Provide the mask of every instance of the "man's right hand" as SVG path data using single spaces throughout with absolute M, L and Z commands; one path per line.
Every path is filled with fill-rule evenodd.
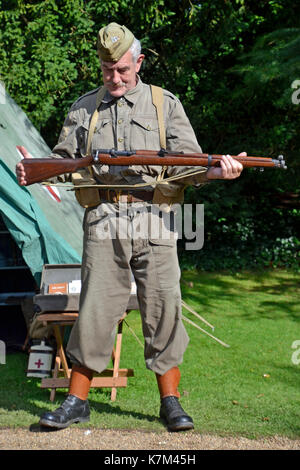
M 24 186 L 25 186 L 27 182 L 26 179 L 26 173 L 23 165 L 21 162 L 16 165 L 16 173 L 19 185 Z M 32 158 L 31 154 L 27 151 L 25 147 L 21 146 L 17 146 L 17 148 L 24 158 Z

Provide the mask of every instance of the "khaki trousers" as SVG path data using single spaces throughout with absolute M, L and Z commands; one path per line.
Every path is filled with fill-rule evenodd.
M 104 203 L 96 208 L 87 210 L 84 219 L 84 249 L 82 265 L 82 285 L 79 316 L 72 330 L 67 348 L 67 353 L 73 363 L 81 365 L 100 373 L 106 368 L 110 360 L 115 338 L 117 323 L 126 310 L 131 290 L 132 273 L 135 279 L 144 337 L 144 351 L 146 367 L 161 375 L 182 362 L 189 339 L 181 320 L 180 272 L 177 254 L 176 241 L 169 214 L 153 212 L 153 206 L 147 203 L 135 204 L 123 206 L 116 204 Z

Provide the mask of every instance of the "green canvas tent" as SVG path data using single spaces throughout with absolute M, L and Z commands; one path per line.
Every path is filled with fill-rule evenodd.
M 16 146 L 20 145 L 25 147 L 33 157 L 39 158 L 49 156 L 50 150 L 38 132 L 23 112 L 5 90 L 3 84 L 0 83 L 0 213 L 5 225 L 21 251 L 24 260 L 39 286 L 42 269 L 44 264 L 58 264 L 81 263 L 82 249 L 82 222 L 83 210 L 75 199 L 74 192 L 62 187 L 46 186 L 35 184 L 29 187 L 20 187 L 15 176 L 15 165 L 22 158 Z

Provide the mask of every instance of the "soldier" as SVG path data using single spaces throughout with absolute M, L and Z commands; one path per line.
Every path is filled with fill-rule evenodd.
M 73 423 L 89 420 L 88 394 L 94 372 L 100 373 L 106 368 L 112 352 L 116 325 L 126 308 L 131 290 L 131 272 L 135 279 L 144 335 L 146 367 L 155 373 L 161 400 L 160 415 L 165 420 L 170 431 L 193 429 L 194 425 L 191 417 L 184 411 L 179 402 L 180 365 L 189 340 L 181 319 L 180 273 L 177 255 L 176 238 L 171 227 L 167 228 L 169 237 L 155 236 L 149 227 L 145 237 L 134 237 L 133 228 L 141 224 L 141 208 L 145 209 L 151 228 L 157 223 L 161 229 L 165 219 L 150 209 L 155 202 L 169 205 L 182 201 L 184 187 L 189 184 L 199 187 L 213 179 L 236 179 L 242 171 L 242 165 L 228 155 L 223 157 L 219 168 L 196 168 L 171 167 L 167 169 L 156 166 L 113 167 L 94 165 L 87 177 L 106 189 L 80 190 L 78 198 L 82 205 L 87 206 L 84 218 L 84 242 L 82 266 L 82 286 L 78 321 L 74 325 L 66 351 L 72 363 L 72 370 L 68 397 L 56 411 L 45 413 L 40 420 L 41 425 L 62 429 Z M 144 84 L 138 74 L 144 59 L 139 42 L 126 27 L 113 23 L 99 30 L 97 48 L 103 75 L 103 86 L 82 96 L 72 105 L 52 157 L 75 157 L 78 148 L 83 155 L 96 148 L 114 148 L 119 150 L 146 149 L 158 150 L 163 147 L 170 151 L 202 152 L 193 130 L 179 100 L 170 92 Z M 27 183 L 24 168 L 20 162 L 16 167 L 20 185 Z M 112 220 L 117 220 L 122 233 L 112 233 Z M 154 185 L 169 176 L 174 177 L 171 183 Z M 122 186 L 121 190 L 109 189 L 114 185 Z M 122 204 L 126 204 L 127 210 L 122 212 Z

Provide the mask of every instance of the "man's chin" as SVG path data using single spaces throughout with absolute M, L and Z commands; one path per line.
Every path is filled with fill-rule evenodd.
M 119 97 L 123 96 L 126 92 L 127 91 L 125 86 L 120 86 L 122 87 L 108 87 L 108 90 L 111 95 L 111 96 L 115 97 Z

